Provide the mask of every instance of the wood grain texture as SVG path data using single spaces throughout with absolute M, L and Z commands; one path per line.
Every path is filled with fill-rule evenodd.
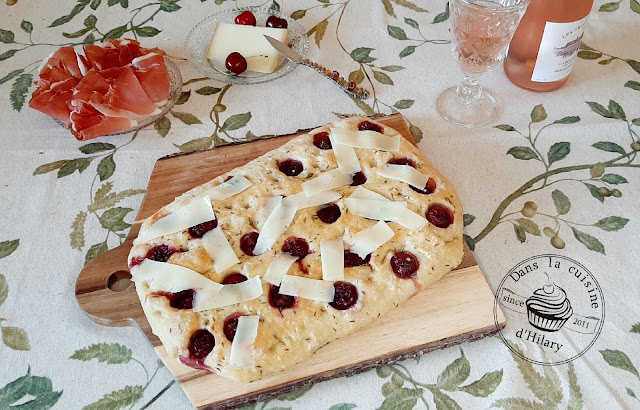
M 100 255 L 84 267 L 77 280 L 76 295 L 79 304 L 94 321 L 109 326 L 139 326 L 178 381 L 194 405 L 199 408 L 223 408 L 236 406 L 263 399 L 330 378 L 359 372 L 381 364 L 393 362 L 466 341 L 480 338 L 497 332 L 493 314 L 493 295 L 470 250 L 465 244 L 463 261 L 458 268 L 389 314 L 351 335 L 333 342 L 319 350 L 313 358 L 279 374 L 251 383 L 244 383 L 226 379 L 205 371 L 191 369 L 168 357 L 158 338 L 152 333 L 133 286 L 121 292 L 113 292 L 107 285 L 111 276 L 117 272 L 128 273 L 127 258 L 141 224 L 145 219 L 186 191 L 274 149 L 307 130 L 293 134 L 242 144 L 230 145 L 199 152 L 173 155 L 158 160 L 152 172 L 146 194 L 134 223 L 124 243 L 118 247 Z M 403 117 L 399 113 L 375 119 L 398 130 L 405 138 L 414 143 Z M 498 309 L 498 326 L 503 327 L 506 320 Z M 353 345 L 367 348 L 352 349 Z

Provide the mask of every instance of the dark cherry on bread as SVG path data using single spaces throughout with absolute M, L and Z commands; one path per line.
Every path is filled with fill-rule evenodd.
M 244 25 L 249 25 L 256 26 L 257 22 L 256 21 L 255 15 L 250 11 L 246 10 L 235 17 L 235 24 Z
M 240 74 L 244 72 L 248 67 L 246 59 L 240 53 L 236 52 L 232 52 L 232 53 L 228 55 L 225 61 L 225 67 L 230 71 L 236 74 Z
M 235 284 L 243 282 L 247 280 L 246 276 L 238 272 L 233 272 L 226 276 L 221 283 L 221 284 L 225 285 L 230 284 Z
M 363 259 L 358 256 L 358 255 L 347 250 L 344 250 L 344 267 L 352 267 L 364 265 L 368 264 L 371 258 L 371 254 L 369 254 Z
M 205 329 L 198 329 L 191 335 L 188 350 L 189 348 L 190 357 L 196 359 L 204 360 L 207 356 L 212 351 L 215 346 L 215 339 L 212 333 Z
M 190 227 L 189 230 L 190 235 L 194 238 L 201 238 L 208 232 L 216 228 L 218 224 L 218 219 L 213 220 L 204 222 L 200 224 Z
M 416 167 L 415 161 L 413 159 L 405 157 L 400 157 L 402 158 L 393 158 L 387 162 L 389 163 L 387 164 L 402 165 L 408 165 L 414 168 Z
M 358 125 L 358 129 L 361 131 L 368 130 L 379 132 L 379 133 L 383 133 L 383 131 L 382 127 L 369 121 L 363 121 Z
M 163 262 L 167 262 L 174 253 L 179 251 L 170 245 L 165 244 L 161 244 L 154 247 L 150 249 L 144 257 L 134 257 L 131 261 L 129 267 L 131 268 L 142 263 L 144 259 L 150 259 L 154 261 Z
M 285 240 L 282 249 L 283 253 L 288 253 L 293 256 L 298 257 L 299 260 L 303 258 L 310 253 L 309 250 L 309 246 L 308 242 L 304 238 L 294 237 L 290 237 Z
M 279 293 L 279 286 L 270 285 L 269 294 L 269 302 L 271 306 L 280 310 L 291 308 L 295 306 L 297 302 L 297 298 L 294 296 L 283 295 Z
M 278 169 L 286 175 L 289 176 L 296 176 L 301 173 L 303 169 L 303 165 L 300 161 L 292 159 L 287 159 L 278 163 Z
M 259 234 L 258 232 L 250 232 L 250 233 L 243 235 L 240 240 L 240 248 L 246 255 L 253 256 L 253 251 L 255 247 Z
M 353 175 L 353 180 L 350 186 L 356 186 L 361 185 L 365 183 L 367 179 L 363 172 L 359 171 L 354 174 Z
M 288 27 L 288 23 L 286 19 L 280 18 L 274 15 L 273 15 L 268 18 L 266 23 L 266 27 L 277 28 L 286 28 Z
M 317 214 L 318 218 L 323 222 L 329 224 L 333 223 L 339 219 L 341 215 L 341 210 L 337 204 L 331 204 L 317 210 Z
M 158 296 L 163 296 L 168 298 L 170 306 L 176 309 L 193 309 L 193 300 L 195 296 L 195 290 L 191 289 L 190 289 L 175 293 L 169 292 L 156 292 L 152 294 Z
M 357 302 L 358 298 L 358 291 L 356 287 L 352 284 L 348 282 L 338 281 L 334 283 L 334 287 L 335 293 L 334 298 L 332 302 L 330 302 L 330 306 L 338 310 L 345 310 L 351 307 Z
M 398 252 L 391 258 L 390 263 L 392 270 L 397 277 L 404 279 L 410 278 L 415 275 L 418 269 L 420 264 L 416 257 L 412 254 L 408 252 Z
M 432 193 L 436 191 L 437 185 L 434 179 L 433 178 L 429 178 L 426 185 L 424 189 L 420 189 L 416 188 L 415 187 L 410 185 L 410 188 L 415 191 L 422 194 L 426 194 L 427 195 Z
M 446 228 L 453 223 L 454 219 L 454 215 L 452 210 L 446 206 L 439 204 L 431 204 L 426 213 L 426 219 L 432 224 L 437 227 L 442 228 Z
M 228 316 L 225 320 L 223 326 L 223 332 L 225 336 L 228 340 L 232 342 L 235 336 L 237 328 L 239 316 L 247 316 L 243 313 L 239 312 L 235 312 Z
M 327 150 L 332 149 L 331 141 L 330 141 L 328 132 L 319 132 L 319 133 L 313 135 L 313 144 L 317 147 L 323 150 Z

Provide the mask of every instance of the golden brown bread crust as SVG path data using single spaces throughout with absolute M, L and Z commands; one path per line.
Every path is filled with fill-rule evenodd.
M 216 346 L 204 362 L 223 376 L 244 381 L 253 381 L 308 359 L 319 348 L 364 326 L 439 279 L 461 262 L 463 253 L 462 234 L 463 209 L 457 195 L 450 183 L 434 169 L 417 148 L 402 138 L 400 151 L 395 153 L 355 148 L 367 182 L 362 186 L 393 200 L 406 202 L 409 209 L 423 216 L 431 204 L 445 205 L 453 211 L 454 221 L 448 228 L 439 228 L 429 223 L 419 231 L 412 231 L 394 222 L 389 223 L 395 234 L 392 239 L 373 252 L 369 265 L 344 268 L 345 281 L 353 283 L 358 288 L 359 296 L 357 304 L 344 311 L 334 309 L 328 303 L 299 298 L 296 307 L 280 311 L 270 305 L 268 300 L 269 284 L 263 281 L 263 295 L 249 302 L 197 313 L 171 308 L 166 297 L 152 295 L 144 281 L 136 286 L 142 305 L 153 331 L 161 340 L 170 356 L 188 353 L 189 338 L 196 329 L 206 328 L 215 336 Z M 337 201 L 343 215 L 333 224 L 322 223 L 316 215 L 319 206 L 298 210 L 291 225 L 269 250 L 258 256 L 248 256 L 240 248 L 240 237 L 249 232 L 258 231 L 257 212 L 270 196 L 300 193 L 302 183 L 338 166 L 332 150 L 322 150 L 313 145 L 313 135 L 330 129 L 325 125 L 296 138 L 269 153 L 187 192 L 146 220 L 141 227 L 141 232 L 159 217 L 177 209 L 199 194 L 221 183 L 229 176 L 243 175 L 254 184 L 248 189 L 223 201 L 213 201 L 213 208 L 223 230 L 241 263 L 221 273 L 214 271 L 212 260 L 202 246 L 201 240 L 192 238 L 187 231 L 161 237 L 133 247 L 128 259 L 145 256 L 149 249 L 158 244 L 170 244 L 182 252 L 172 255 L 168 262 L 187 267 L 201 273 L 213 281 L 220 282 L 231 272 L 242 272 L 246 277 L 262 276 L 277 252 L 281 251 L 285 239 L 292 236 L 304 238 L 309 242 L 310 252 L 300 263 L 309 271 L 306 275 L 295 262 L 287 273 L 321 280 L 320 241 L 348 236 L 372 226 L 377 222 L 348 213 L 343 202 L 356 188 L 349 185 L 334 189 L 344 197 Z M 261 316 L 255 343 L 255 368 L 233 368 L 228 365 L 231 344 L 224 335 L 222 325 L 226 317 L 235 312 Z M 437 190 L 428 195 L 415 192 L 408 184 L 382 177 L 372 170 L 394 158 L 413 158 L 419 171 L 429 175 L 436 181 Z M 391 271 L 390 258 L 399 251 L 410 252 L 416 256 L 420 264 L 418 271 L 411 279 L 400 279 Z M 397 135 L 395 130 L 364 117 L 354 117 L 334 122 L 330 127 L 357 130 L 360 123 L 367 120 L 382 126 L 386 135 Z M 295 177 L 286 176 L 278 170 L 278 162 L 289 158 L 300 160 L 304 166 L 302 173 Z

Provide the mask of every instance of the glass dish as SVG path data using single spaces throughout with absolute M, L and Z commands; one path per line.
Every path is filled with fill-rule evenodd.
M 223 63 L 215 62 L 207 59 L 205 55 L 212 36 L 217 23 L 226 23 L 233 24 L 236 16 L 246 10 L 250 11 L 255 15 L 258 27 L 265 27 L 267 19 L 270 15 L 275 15 L 285 19 L 288 23 L 289 47 L 305 58 L 310 47 L 306 31 L 299 23 L 289 17 L 269 9 L 254 6 L 227 10 L 211 15 L 194 27 L 186 39 L 185 46 L 188 61 L 197 71 L 209 78 L 221 82 L 241 85 L 262 83 L 279 78 L 293 71 L 297 65 L 284 58 L 277 70 L 272 73 L 262 73 L 247 71 L 240 74 L 235 74 L 228 72 Z

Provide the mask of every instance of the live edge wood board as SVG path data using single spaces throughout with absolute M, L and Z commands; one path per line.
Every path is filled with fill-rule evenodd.
M 371 325 L 323 347 L 309 360 L 278 374 L 250 383 L 232 381 L 205 371 L 192 369 L 168 357 L 158 338 L 153 334 L 143 312 L 134 287 L 130 286 L 127 257 L 143 220 L 182 193 L 236 167 L 240 166 L 288 141 L 304 131 L 295 134 L 241 144 L 231 145 L 188 154 L 176 154 L 158 160 L 151 175 L 147 191 L 139 212 L 126 240 L 122 245 L 99 256 L 84 267 L 77 280 L 76 295 L 79 304 L 94 321 L 109 326 L 139 326 L 164 362 L 176 378 L 195 407 L 200 409 L 233 407 L 264 399 L 331 378 L 357 373 L 373 367 L 420 355 L 426 352 L 494 334 L 505 325 L 505 319 L 499 308 L 494 321 L 493 303 L 494 297 L 472 253 L 466 246 L 463 261 L 455 270 L 390 313 L 380 318 Z M 389 116 L 376 117 L 377 120 L 398 130 L 408 141 L 414 142 L 403 118 L 399 113 Z

